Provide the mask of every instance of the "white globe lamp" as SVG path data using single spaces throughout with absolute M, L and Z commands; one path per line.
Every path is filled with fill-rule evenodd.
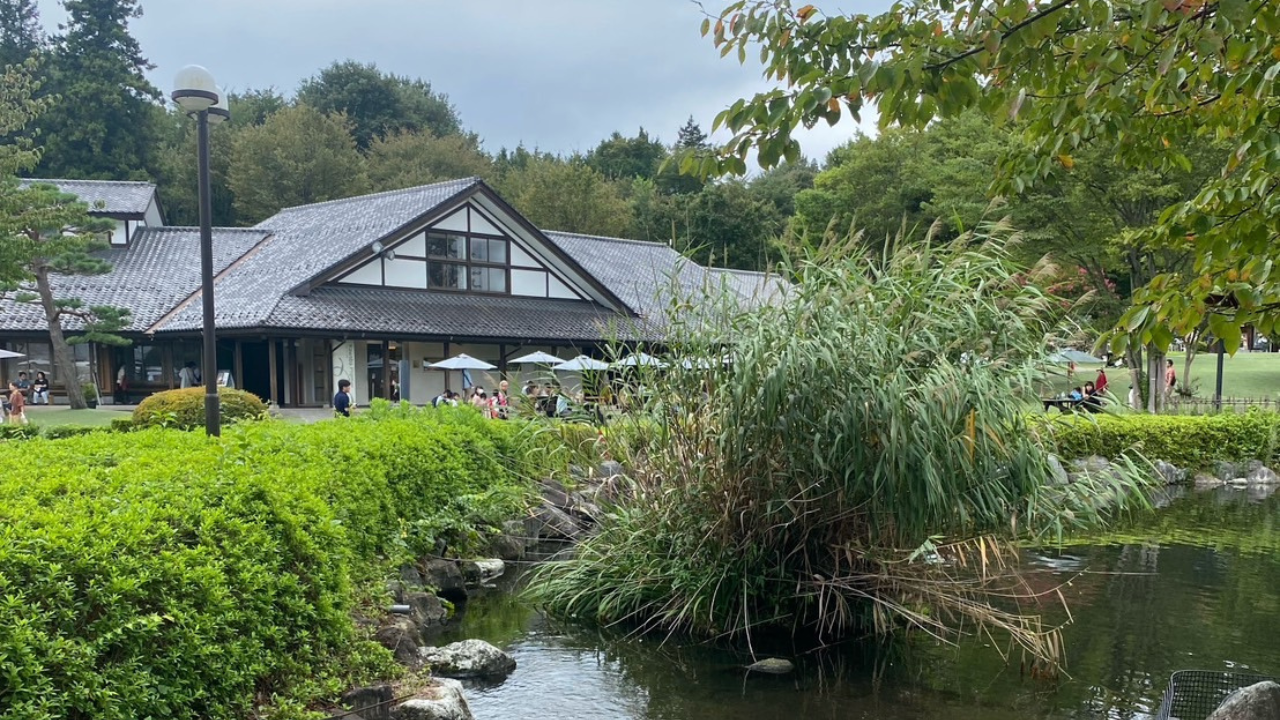
M 176 104 L 188 113 L 199 113 L 210 109 L 221 99 L 213 76 L 206 68 L 196 65 L 190 65 L 179 71 L 176 76 L 171 97 Z

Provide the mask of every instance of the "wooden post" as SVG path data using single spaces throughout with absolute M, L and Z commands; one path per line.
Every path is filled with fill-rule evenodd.
M 444 374 L 445 391 L 451 390 L 450 375 L 451 371 L 445 369 Z M 451 344 L 447 341 L 443 343 L 443 351 L 444 359 L 451 357 Z
M 235 339 L 233 347 L 233 366 L 234 380 L 238 389 L 244 390 L 243 354 L 242 351 L 242 342 Z
M 269 374 L 270 402 L 279 405 L 278 386 L 278 380 L 277 375 L 278 371 L 277 344 L 275 340 L 268 340 L 269 370 Z
M 381 345 L 382 369 L 382 384 L 383 398 L 390 401 L 392 397 L 391 388 L 390 357 L 390 344 L 388 340 L 382 340 Z
M 170 342 L 161 346 L 162 368 L 162 373 L 168 389 L 174 389 L 175 385 L 175 378 L 173 352 L 173 346 Z

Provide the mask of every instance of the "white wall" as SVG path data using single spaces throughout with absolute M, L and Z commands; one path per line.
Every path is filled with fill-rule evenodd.
M 333 382 L 333 392 L 337 393 L 337 385 L 340 380 L 345 379 L 352 381 L 354 388 L 365 374 L 359 367 L 357 363 L 357 344 L 361 345 L 360 350 L 364 350 L 363 343 L 357 343 L 350 340 L 337 345 L 332 354 Z M 325 398 L 325 403 L 330 404 L 333 398 Z

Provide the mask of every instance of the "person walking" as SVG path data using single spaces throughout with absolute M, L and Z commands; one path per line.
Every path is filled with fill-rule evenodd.
M 1176 389 L 1177 381 L 1177 375 L 1174 366 L 1174 361 L 1168 358 L 1165 374 L 1165 379 L 1166 389 L 1165 387 L 1166 402 L 1173 397 Z
M 9 412 L 8 421 L 13 424 L 27 424 L 27 419 L 25 415 L 25 408 L 26 400 L 16 381 L 9 384 Z
M 350 393 L 351 383 L 349 380 L 341 379 L 338 384 L 338 390 L 333 399 L 333 405 L 336 416 L 351 417 L 351 412 L 353 408 L 353 401 Z
M 49 405 L 49 382 L 46 374 L 42 371 L 38 371 L 32 384 L 32 405 Z
M 495 417 L 499 419 L 508 419 L 509 415 L 510 400 L 509 393 L 509 385 L 508 381 L 504 380 L 499 383 L 499 387 L 497 392 L 493 399 Z
M 1104 367 L 1099 370 L 1098 376 L 1095 382 L 1095 390 L 1097 394 L 1101 395 L 1107 392 L 1108 380 Z

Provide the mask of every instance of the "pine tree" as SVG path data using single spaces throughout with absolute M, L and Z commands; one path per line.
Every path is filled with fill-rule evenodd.
M 677 147 L 682 150 L 697 150 L 709 148 L 708 138 L 707 134 L 703 131 L 698 123 L 690 116 L 687 122 L 678 132 Z
M 52 89 L 61 100 L 39 123 L 45 150 L 38 172 L 43 177 L 122 179 L 145 175 L 149 168 L 161 93 L 146 79 L 144 72 L 154 67 L 142 55 L 138 42 L 128 32 L 129 21 L 142 15 L 136 0 L 63 0 L 68 17 L 63 34 L 55 38 L 51 61 Z
M 0 0 L 0 67 L 19 64 L 29 58 L 43 47 L 44 39 L 39 22 L 39 16 L 35 0 Z
M 113 223 L 89 216 L 89 206 L 52 185 L 37 183 L 24 187 L 15 175 L 29 168 L 36 158 L 30 139 L 23 131 L 28 121 L 50 106 L 50 100 L 33 97 L 39 86 L 34 77 L 34 59 L 24 65 L 3 68 L 0 89 L 0 297 L 9 297 L 18 302 L 39 303 L 46 315 L 56 370 L 66 384 L 72 408 L 87 407 L 79 388 L 78 373 L 70 345 L 77 342 L 129 344 L 116 333 L 128 324 L 128 310 L 106 306 L 87 307 L 79 299 L 55 296 L 55 275 L 90 275 L 110 272 L 110 265 L 92 253 L 106 247 L 100 236 Z M 63 321 L 74 318 L 83 324 L 82 334 L 69 340 L 64 333 Z

